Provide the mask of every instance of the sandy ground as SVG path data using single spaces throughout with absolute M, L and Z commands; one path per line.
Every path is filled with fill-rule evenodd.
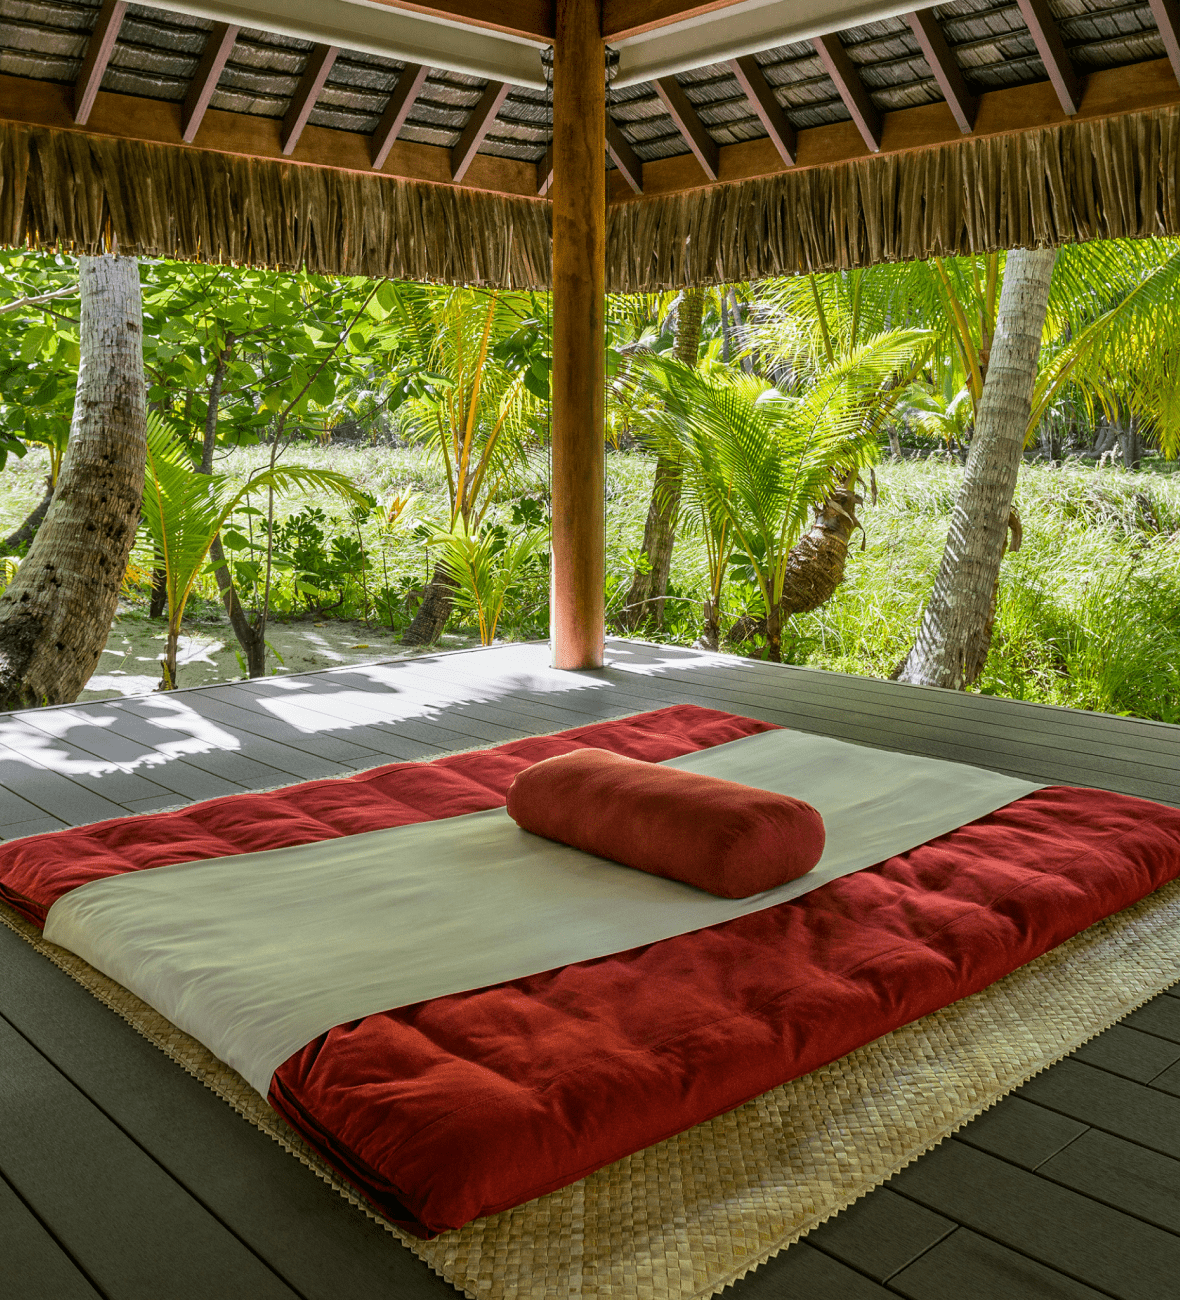
M 410 656 L 422 652 L 401 647 L 394 632 L 358 622 L 328 620 L 316 622 L 273 623 L 268 632 L 268 675 L 305 672 L 343 665 Z M 97 671 L 79 697 L 80 701 L 148 693 L 157 690 L 161 679 L 159 663 L 165 644 L 165 623 L 128 609 L 117 616 Z M 228 623 L 186 623 L 178 660 L 179 687 L 184 688 L 243 679 L 245 670 L 238 657 L 239 648 Z M 434 649 L 455 649 L 478 643 L 469 637 L 445 635 Z

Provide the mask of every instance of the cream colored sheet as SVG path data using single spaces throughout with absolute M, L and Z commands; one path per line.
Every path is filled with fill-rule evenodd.
M 74 952 L 129 989 L 232 1066 L 264 1095 L 278 1065 L 325 1030 L 369 1014 L 625 950 L 770 907 L 942 835 L 1042 787 L 980 769 L 783 730 L 753 736 L 670 761 L 670 765 L 804 798 L 821 812 L 828 832 L 821 862 L 806 877 L 749 899 L 729 901 L 524 833 L 502 809 L 337 839 L 316 844 L 165 867 L 95 881 L 66 894 L 49 910 L 45 937 Z

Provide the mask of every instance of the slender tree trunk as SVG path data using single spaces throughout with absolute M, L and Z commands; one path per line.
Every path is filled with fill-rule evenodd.
M 156 618 L 164 616 L 167 610 L 168 599 L 167 588 L 167 576 L 163 553 L 157 550 L 151 576 L 151 586 L 149 608 L 149 617 Z
M 47 479 L 45 494 L 39 503 L 18 528 L 4 540 L 3 547 L 9 551 L 14 551 L 20 546 L 33 540 L 37 530 L 45 518 L 52 500 L 54 488 Z
M 233 631 L 247 660 L 247 673 L 250 678 L 264 676 L 266 671 L 265 627 L 251 622 L 238 596 L 228 565 L 221 540 L 219 535 L 211 545 L 209 555 L 220 594 Z M 217 420 L 225 374 L 231 358 L 234 336 L 230 332 L 210 378 L 199 472 L 212 475 L 216 441 Z
M 422 601 L 414 618 L 402 638 L 402 644 L 415 646 L 432 644 L 441 634 L 452 609 L 452 599 L 453 581 L 441 566 L 436 566 L 431 582 L 426 586 Z
M 856 516 L 857 507 L 863 499 L 856 491 L 858 471 L 853 469 L 815 512 L 814 522 L 789 553 L 780 609 L 782 617 L 808 612 L 826 603 L 843 580 L 849 543 L 859 522 Z
M 651 618 L 659 627 L 663 624 L 664 606 L 682 487 L 681 466 L 676 458 L 660 454 L 657 459 L 651 499 L 645 526 L 642 551 L 649 561 L 648 572 L 636 571 L 619 622 L 624 628 L 633 630 Z M 678 310 L 675 355 L 685 365 L 696 366 L 698 358 L 705 291 L 698 288 L 684 290 Z
M 142 348 L 142 303 L 137 260 L 126 256 L 80 257 L 81 357 L 71 433 L 53 499 L 28 555 L 0 600 L 0 709 L 73 702 L 95 670 L 110 632 L 139 517 L 146 455 L 146 401 Z
M 942 560 L 915 644 L 898 675 L 901 681 L 961 689 L 973 683 L 982 671 L 990 645 L 994 595 L 1007 537 L 1018 470 L 1021 461 L 1055 256 L 1053 250 L 1015 250 L 1008 255 L 996 323 L 996 331 L 964 479 L 953 512 Z

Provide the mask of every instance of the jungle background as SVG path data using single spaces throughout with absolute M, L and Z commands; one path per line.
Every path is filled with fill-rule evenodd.
M 150 483 L 189 517 L 141 524 L 107 649 L 82 699 L 157 689 L 172 634 L 172 685 L 193 686 L 259 671 L 281 673 L 490 641 L 545 638 L 548 628 L 548 303 L 544 295 L 496 294 L 141 261 Z M 843 517 L 841 571 L 817 608 L 785 614 L 775 654 L 788 663 L 888 678 L 906 657 L 930 593 L 972 438 L 973 415 L 1003 261 L 1001 256 L 610 302 L 608 331 L 607 612 L 613 630 L 683 645 L 713 641 L 726 652 L 767 656 L 767 547 L 794 545 L 835 501 Z M 1180 483 L 1173 460 L 1179 342 L 1158 307 L 1174 295 L 1180 256 L 1167 240 L 1077 249 L 1057 264 L 1027 445 L 1016 488 L 1017 529 L 1001 570 L 990 653 L 974 690 L 1180 723 Z M 18 572 L 67 446 L 78 370 L 77 267 L 70 257 L 0 253 L 0 586 Z M 783 432 L 772 463 L 743 462 L 775 523 L 763 540 L 718 515 L 713 460 L 743 430 L 764 440 L 770 427 Z M 224 595 L 224 573 L 265 642 L 253 652 L 233 633 Z M 652 517 L 668 522 L 669 572 L 652 591 Z M 804 484 L 822 420 L 832 450 Z M 171 546 L 204 530 L 184 572 Z M 800 413 L 813 393 L 824 393 L 798 446 Z M 201 471 L 216 479 L 219 509 L 209 514 L 208 493 Z M 672 490 L 659 476 L 676 459 Z M 774 415 L 781 394 L 791 419 Z

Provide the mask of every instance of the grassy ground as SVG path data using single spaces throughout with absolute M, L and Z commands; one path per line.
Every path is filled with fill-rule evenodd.
M 1180 474 L 1160 461 L 1137 473 L 1075 465 L 1059 468 L 1033 464 L 1022 467 L 1016 504 L 1024 526 L 1024 546 L 1004 562 L 994 645 L 979 689 L 989 693 L 1180 722 Z M 846 582 L 827 607 L 793 621 L 785 646 L 789 661 L 866 675 L 889 676 L 911 644 L 943 545 L 951 507 L 963 472 L 957 462 L 935 459 L 884 464 L 877 471 L 879 498 L 862 509 L 866 545 L 850 556 Z M 383 528 L 380 509 L 361 527 L 360 538 L 372 561 L 368 583 L 403 589 L 425 581 L 432 561 L 412 530 L 419 522 L 442 521 L 446 489 L 436 466 L 418 450 L 304 444 L 287 452 L 288 458 L 345 471 L 382 503 L 416 494 L 396 529 Z M 307 612 L 297 603 L 272 636 L 278 671 L 296 671 L 391 654 L 410 612 L 398 606 L 391 627 L 336 616 L 350 611 Z M 642 454 L 610 454 L 607 475 L 608 603 L 620 603 L 642 534 L 651 480 L 652 462 Z M 142 615 L 143 592 L 131 599 L 112 633 L 109 658 L 100 670 L 104 692 L 131 686 L 110 679 L 152 677 L 162 628 Z M 182 685 L 240 675 L 233 644 L 210 585 L 192 607 L 190 664 L 182 670 Z M 678 542 L 672 567 L 669 638 L 689 642 L 697 636 L 705 557 L 698 541 L 686 533 Z M 35 452 L 0 473 L 0 529 L 9 532 L 39 500 L 45 467 Z M 522 468 L 498 495 L 491 519 L 508 523 L 515 499 L 547 500 L 547 468 L 542 461 Z M 507 637 L 538 635 L 545 619 L 543 581 L 520 594 L 503 630 Z M 319 507 L 329 517 L 326 533 L 355 534 L 355 527 L 331 497 L 283 500 L 279 514 Z M 218 468 L 242 476 L 265 457 L 263 448 L 231 452 Z M 732 588 L 725 598 L 730 619 L 742 614 L 746 593 Z M 472 643 L 473 629 L 453 624 L 447 635 L 452 644 Z

